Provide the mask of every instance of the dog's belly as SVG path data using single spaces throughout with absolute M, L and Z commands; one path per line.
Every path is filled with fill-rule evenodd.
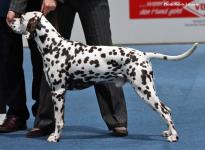
M 95 82 L 85 82 L 81 79 L 74 79 L 76 80 L 72 79 L 70 79 L 66 82 L 70 84 L 67 84 L 66 88 L 68 89 L 66 90 L 79 90 L 87 88 L 95 84 Z

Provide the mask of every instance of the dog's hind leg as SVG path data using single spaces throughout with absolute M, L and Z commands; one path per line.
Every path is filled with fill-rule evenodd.
M 61 132 L 63 128 L 64 124 L 64 99 L 65 91 L 67 90 L 63 89 L 58 89 L 60 90 L 54 91 L 51 92 L 54 105 L 54 109 L 55 125 L 55 131 L 53 133 L 52 132 L 48 138 L 48 141 L 51 142 L 58 142 L 60 138 Z
M 153 110 L 157 111 L 160 115 L 165 121 L 168 127 L 168 130 L 164 132 L 163 133 L 164 136 L 166 136 L 168 141 L 172 142 L 176 142 L 178 139 L 178 135 L 175 129 L 174 124 L 171 117 L 170 110 L 169 108 L 162 103 L 156 94 L 155 90 L 154 89 L 154 83 L 151 81 L 146 81 L 150 83 L 148 83 L 145 85 L 140 85 L 140 87 L 135 84 L 132 83 L 134 86 L 135 91 L 139 94 L 139 96 L 149 104 L 153 109 Z

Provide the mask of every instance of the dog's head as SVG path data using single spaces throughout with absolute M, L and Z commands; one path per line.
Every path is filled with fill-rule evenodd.
M 35 11 L 37 12 L 28 12 L 24 14 L 22 14 L 20 18 L 14 18 L 13 22 L 10 25 L 10 26 L 14 32 L 18 33 L 19 34 L 25 35 L 26 38 L 29 38 L 31 33 L 35 30 L 38 24 L 39 23 L 42 16 L 42 14 L 43 13 Z

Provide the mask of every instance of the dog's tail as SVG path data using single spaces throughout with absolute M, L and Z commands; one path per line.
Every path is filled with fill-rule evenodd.
M 189 56 L 196 50 L 198 43 L 194 43 L 192 47 L 190 49 L 183 53 L 179 55 L 174 56 L 166 55 L 158 53 L 154 53 L 150 52 L 146 53 L 147 58 L 149 59 L 158 58 L 156 59 L 168 60 L 175 61 L 184 59 Z

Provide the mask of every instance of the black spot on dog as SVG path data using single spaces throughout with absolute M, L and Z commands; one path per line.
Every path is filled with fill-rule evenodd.
M 52 60 L 51 63 L 52 66 L 54 66 L 54 60 Z
M 102 48 L 98 48 L 98 51 L 102 51 Z
M 88 50 L 89 53 L 93 53 L 94 50 L 98 48 L 93 46 Z
M 66 48 L 63 48 L 62 51 L 61 56 L 65 56 L 69 57 L 69 58 L 71 57 L 67 55 L 69 55 L 69 53 Z
M 61 64 L 61 68 L 63 68 L 65 64 Z
M 95 65 L 96 68 L 99 67 L 99 62 L 96 58 L 96 60 L 92 60 L 90 61 L 90 65 Z
M 78 64 L 81 64 L 82 60 L 80 58 L 78 61 Z
M 162 102 L 160 102 L 161 106 L 161 110 L 164 114 L 168 114 L 169 112 L 169 111 L 166 107 Z
M 89 74 L 93 74 L 95 73 L 91 70 L 89 70 Z
M 146 80 L 147 74 L 147 70 L 141 70 L 142 75 L 141 76 L 143 86 L 144 85 L 146 85 Z
M 130 63 L 130 59 L 128 57 L 125 61 L 124 65 L 126 65 Z
M 61 83 L 62 81 L 62 79 L 57 80 L 55 79 L 54 78 L 53 85 L 57 85 Z
M 102 58 L 106 58 L 106 54 L 104 53 L 102 53 L 101 56 Z
M 59 58 L 59 53 L 58 53 L 54 56 L 56 60 L 57 59 Z
M 57 45 L 57 47 L 60 47 L 62 44 L 62 40 L 60 40 L 60 41 Z
M 159 108 L 159 104 L 157 103 L 154 104 L 154 105 L 157 110 Z
M 105 72 L 104 75 L 109 75 L 111 73 L 109 72 Z
M 60 111 L 63 115 L 65 105 L 63 104 L 62 109 L 61 107 Z M 63 118 L 64 118 L 64 117 L 63 116 Z
M 141 64 L 140 62 L 140 66 L 144 68 L 147 68 L 146 63 L 144 60 Z
M 101 74 L 99 73 L 97 73 L 96 72 L 95 77 L 97 77 Z
M 135 68 L 133 68 L 130 74 L 131 77 L 135 77 L 136 75 L 136 73 Z
M 88 58 L 90 57 L 86 57 L 84 60 L 85 65 L 88 61 L 90 59 Z
M 76 75 L 84 74 L 84 71 L 82 71 L 78 70 L 73 73 Z
M 58 111 L 58 107 L 56 105 L 54 108 L 55 111 Z
M 51 40 L 53 45 L 57 45 L 57 43 L 55 39 L 56 38 L 52 38 Z
M 121 48 L 119 48 L 121 56 L 125 56 L 125 53 L 123 49 Z
M 117 53 L 115 49 L 113 51 L 113 55 L 117 55 Z
M 50 62 L 50 58 L 46 58 L 46 61 Z
M 81 49 L 77 48 L 75 50 L 75 56 L 77 56 L 81 51 Z
M 147 96 L 148 101 L 151 96 L 151 92 L 147 90 L 144 90 L 144 94 L 147 95 Z
M 112 65 L 113 67 L 117 67 L 119 65 L 118 62 L 112 59 L 113 60 L 108 61 L 107 64 L 108 65 Z
M 72 64 L 75 64 L 76 62 L 76 60 L 73 60 Z
M 138 61 L 138 59 L 135 55 L 131 55 L 130 60 L 131 58 L 132 62 L 134 62 Z
M 80 46 L 80 47 L 84 47 L 84 48 L 88 46 L 84 44 L 79 42 L 76 42 L 74 45 L 75 47 Z
M 39 36 L 39 40 L 40 38 L 41 43 L 44 43 L 46 38 L 47 38 L 48 35 L 46 34 Z

